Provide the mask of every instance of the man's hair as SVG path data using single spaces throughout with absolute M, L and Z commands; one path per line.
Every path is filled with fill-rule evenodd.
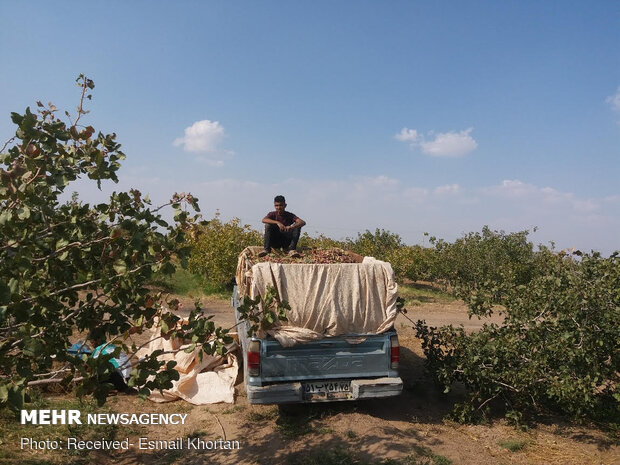
M 285 197 L 282 195 L 276 195 L 274 199 L 274 203 L 286 203 L 285 201 Z

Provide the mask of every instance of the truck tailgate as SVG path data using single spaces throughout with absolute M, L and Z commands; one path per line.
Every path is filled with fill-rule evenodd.
M 261 349 L 260 378 L 249 378 L 249 384 L 262 385 L 275 382 L 363 378 L 386 377 L 398 377 L 397 371 L 390 369 L 390 337 L 396 334 L 392 331 L 377 335 L 368 335 L 360 342 L 360 336 L 350 338 L 342 337 L 326 338 L 318 341 L 314 341 L 287 348 L 280 345 L 277 341 L 270 339 L 262 340 Z

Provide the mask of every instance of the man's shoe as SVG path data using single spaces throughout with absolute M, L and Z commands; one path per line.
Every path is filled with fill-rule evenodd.
M 266 250 L 264 250 L 258 253 L 258 257 L 261 258 L 266 256 L 269 255 L 270 251 Z
M 302 256 L 295 250 L 291 250 L 288 252 L 288 256 L 292 258 L 299 258 Z

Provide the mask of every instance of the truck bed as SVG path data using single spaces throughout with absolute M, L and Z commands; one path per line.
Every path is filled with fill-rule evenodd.
M 402 381 L 396 369 L 391 367 L 392 344 L 396 339 L 396 332 L 392 330 L 379 334 L 359 334 L 331 337 L 287 347 L 281 346 L 279 342 L 269 336 L 261 339 L 247 335 L 247 326 L 242 323 L 238 327 L 238 331 L 243 353 L 245 385 L 249 403 L 272 404 L 299 402 L 318 402 L 392 396 L 400 394 L 402 390 Z M 248 363 L 248 349 L 252 341 L 260 343 L 260 371 L 255 375 L 249 376 Z M 235 288 L 232 301 L 238 323 L 240 319 L 236 310 L 239 303 Z

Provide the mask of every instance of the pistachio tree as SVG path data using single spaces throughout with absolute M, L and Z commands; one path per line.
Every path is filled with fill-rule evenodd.
M 30 386 L 50 382 L 75 385 L 78 395 L 91 393 L 103 404 L 112 386 L 109 379 L 115 368 L 109 361 L 122 351 L 128 356 L 124 363 L 132 367 L 130 384 L 145 396 L 152 390 L 170 387 L 178 376 L 172 361 L 166 364 L 158 359 L 160 352 L 138 357 L 137 351 L 155 337 L 179 337 L 187 343 L 183 350 L 199 350 L 200 354 L 222 352 L 229 339 L 197 306 L 183 321 L 175 313 L 179 301 L 167 299 L 146 286 L 153 273 L 171 274 L 178 265 L 185 266 L 188 257 L 187 238 L 195 232 L 199 220 L 197 199 L 190 194 L 174 194 L 168 204 L 155 206 L 137 190 L 113 193 L 106 202 L 92 205 L 80 201 L 75 193 L 71 201 L 63 201 L 77 179 L 89 180 L 100 188 L 103 180 L 118 182 L 117 174 L 124 156 L 115 134 L 103 134 L 83 122 L 88 112 L 83 105 L 91 98 L 94 82 L 81 74 L 76 82 L 81 91 L 76 114 L 62 113 L 53 105 L 37 102 L 37 110 L 10 114 L 17 131 L 0 150 L 0 402 L 19 409 Z M 115 350 L 97 358 L 69 353 L 67 349 L 78 340 L 91 345 L 110 344 Z M 174 221 L 169 224 L 160 215 L 164 208 L 174 209 Z
M 467 333 L 463 327 L 445 326 L 437 328 L 418 320 L 416 326 L 417 336 L 421 338 L 427 367 L 447 393 L 455 382 L 462 383 L 468 392 L 466 400 L 454 408 L 453 417 L 460 421 L 478 420 L 490 413 L 492 406 L 503 412 L 508 419 L 518 423 L 539 413 L 556 412 L 579 418 L 590 418 L 617 426 L 620 421 L 620 343 L 620 255 L 617 251 L 606 258 L 599 253 L 557 253 L 542 247 L 534 256 L 530 280 L 522 282 L 516 281 L 513 274 L 506 274 L 500 279 L 475 282 L 465 299 L 472 315 L 488 315 L 498 311 L 504 318 L 503 324 L 491 323 L 474 333 Z

